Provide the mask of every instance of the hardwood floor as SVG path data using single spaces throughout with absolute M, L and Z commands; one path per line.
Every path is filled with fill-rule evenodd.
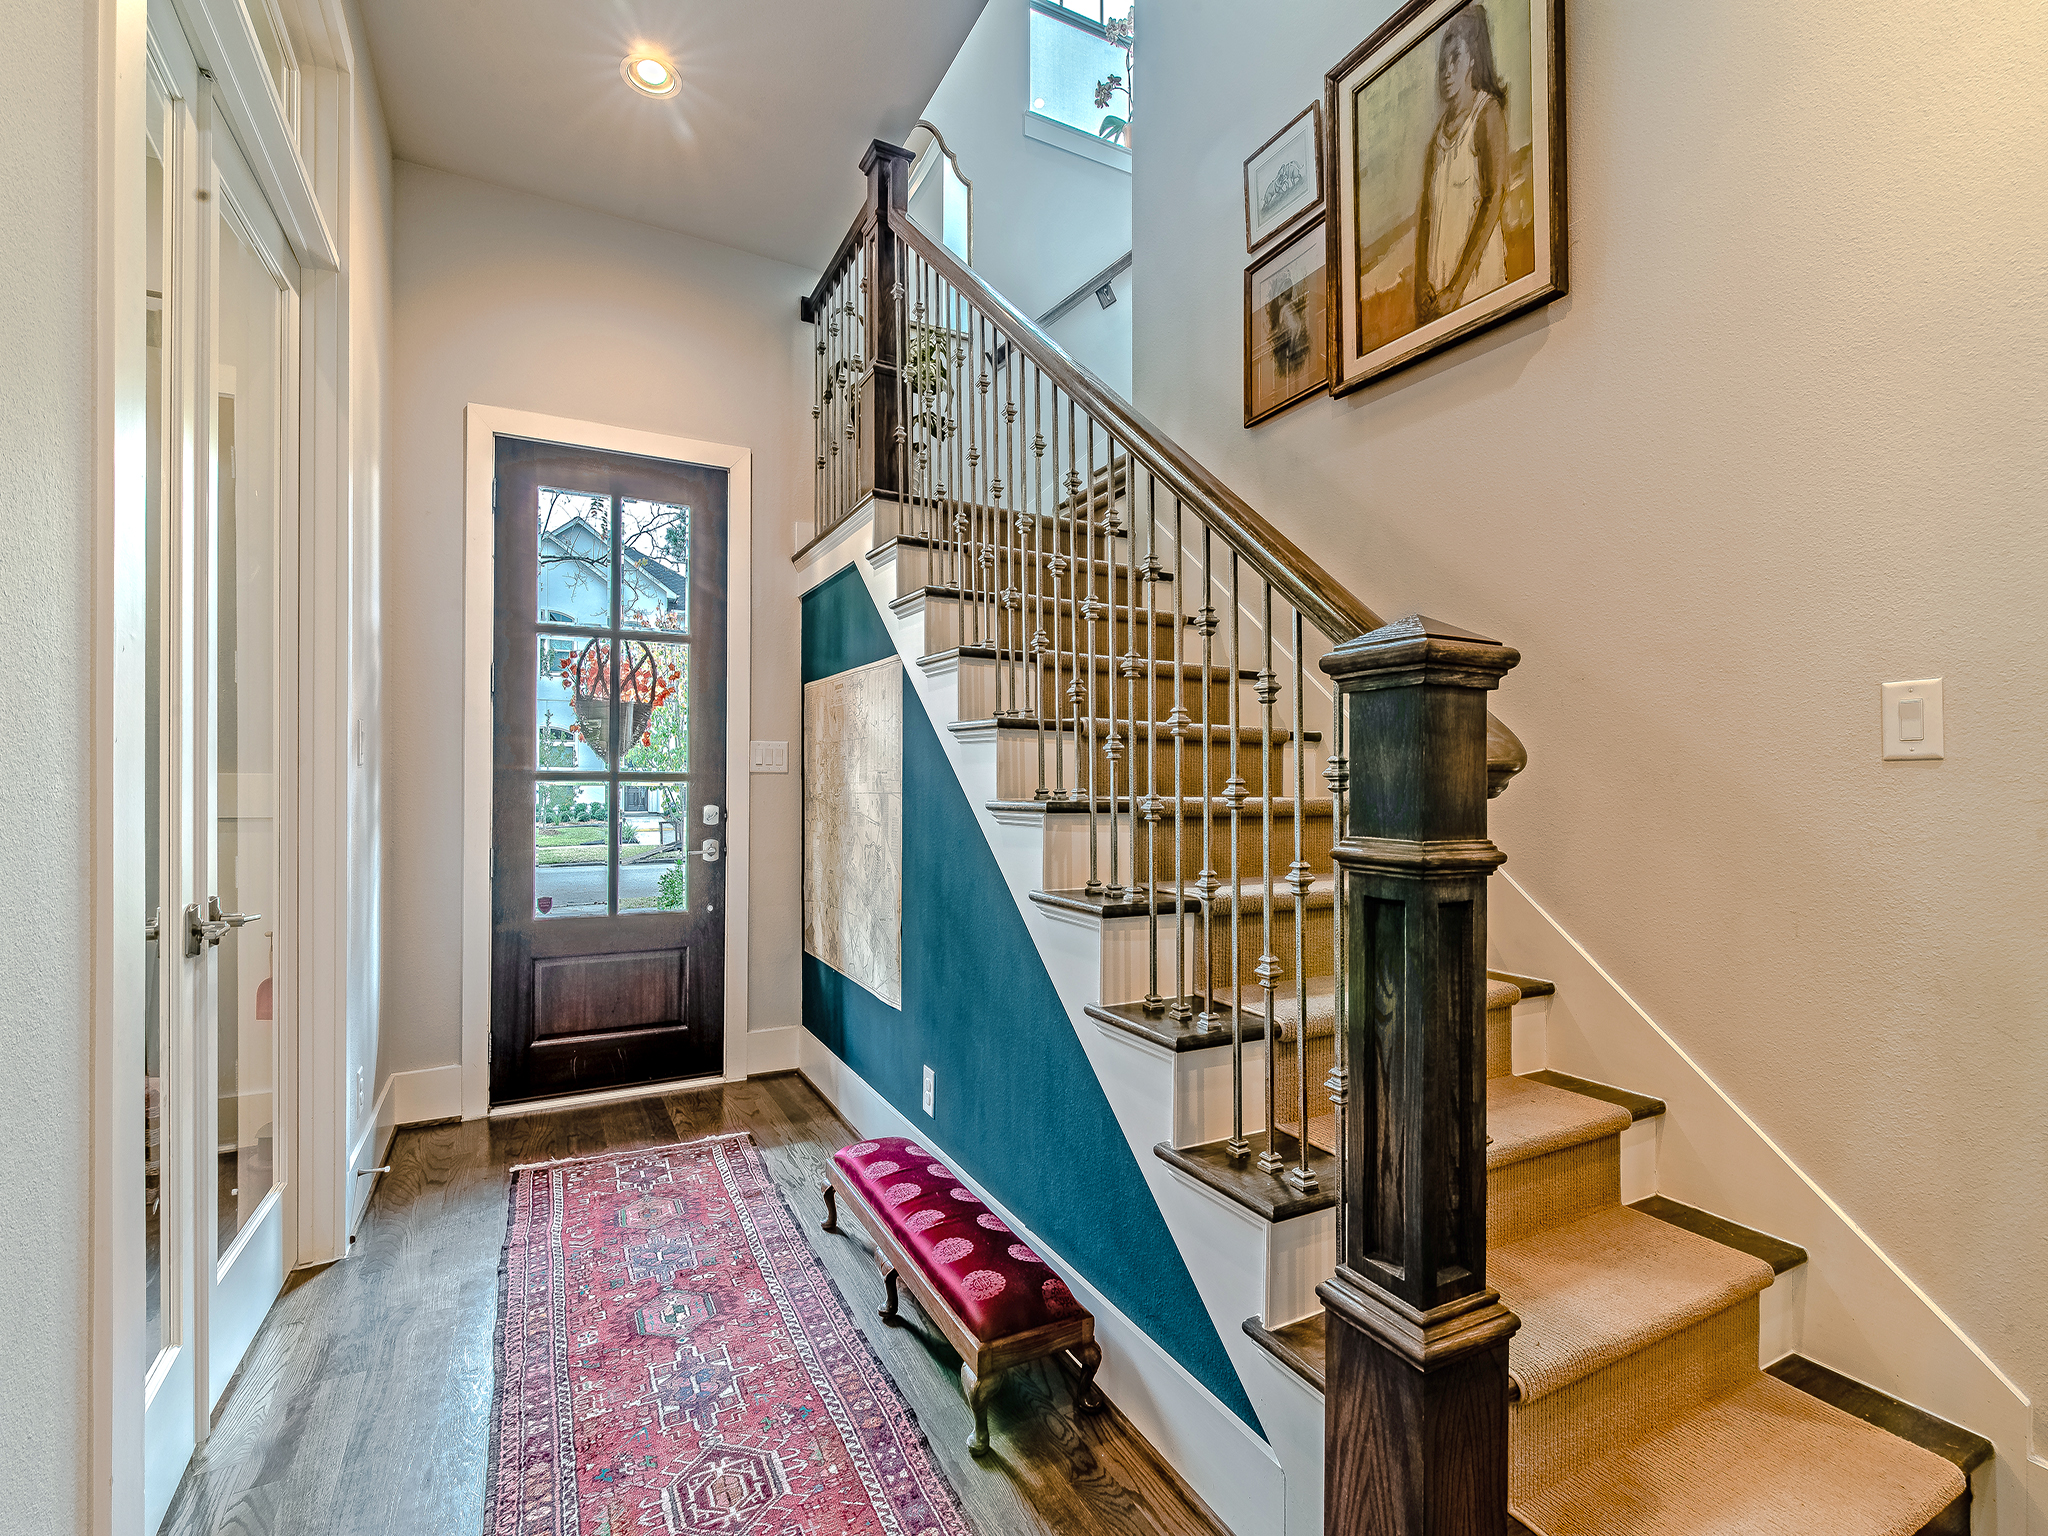
M 964 1449 L 972 1424 L 957 1382 L 958 1357 L 906 1297 L 904 1327 L 881 1324 L 882 1281 L 858 1232 L 822 1234 L 818 1184 L 826 1157 L 855 1136 L 808 1083 L 792 1075 L 595 1108 L 400 1131 L 350 1260 L 296 1275 L 264 1324 L 161 1528 L 173 1536 L 481 1536 L 497 1284 L 512 1164 L 748 1130 L 875 1350 L 915 1411 L 978 1536 L 1211 1536 L 1217 1529 L 1118 1415 L 1075 1416 L 1065 1375 L 1049 1362 L 1012 1373 L 991 1401 L 992 1455 L 978 1461 Z

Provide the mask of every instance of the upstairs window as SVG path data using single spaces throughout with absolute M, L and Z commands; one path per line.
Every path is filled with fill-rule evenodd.
M 1030 31 L 1031 109 L 1035 114 L 1112 142 L 1127 143 L 1131 84 L 1129 54 L 1133 0 L 1031 0 Z

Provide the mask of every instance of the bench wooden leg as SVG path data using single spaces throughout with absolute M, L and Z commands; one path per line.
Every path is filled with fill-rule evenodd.
M 1102 1354 L 1100 1347 L 1091 1340 L 1075 1347 L 1074 1354 L 1082 1370 L 1076 1393 L 1076 1403 L 1082 1411 L 1093 1413 L 1102 1411 L 1107 1404 L 1095 1384 L 1095 1378 L 1101 1364 Z
M 976 1456 L 987 1455 L 990 1449 L 987 1403 L 1000 1377 L 1000 1372 L 986 1377 L 977 1377 L 970 1365 L 963 1363 L 961 1369 L 962 1388 L 974 1419 L 974 1431 L 967 1443 L 967 1448 Z
M 833 1233 L 839 1232 L 836 1189 L 829 1181 L 820 1184 L 820 1190 L 826 1206 L 827 1214 L 821 1230 Z
M 885 1304 L 879 1309 L 879 1317 L 893 1324 L 899 1320 L 899 1274 L 894 1268 L 889 1268 L 883 1276 L 886 1290 Z

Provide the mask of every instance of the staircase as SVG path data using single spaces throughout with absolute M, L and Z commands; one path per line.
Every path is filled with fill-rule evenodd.
M 1655 1099 L 1543 1072 L 1540 1029 L 1516 1037 L 1516 1009 L 1547 984 L 1484 972 L 1485 803 L 1522 765 L 1519 743 L 1482 706 L 1515 652 L 1430 619 L 1386 626 L 902 216 L 903 153 L 877 143 L 866 162 L 871 198 L 805 311 L 818 327 L 818 534 L 866 521 L 865 575 L 1011 886 L 1132 1144 L 1150 1156 L 1162 1210 L 1287 1469 L 1288 1505 L 1266 1529 L 1611 1536 L 1652 1533 L 1944 1536 L 1969 1529 L 1968 1473 L 1990 1448 L 1954 1428 L 1893 1413 L 1879 1429 L 1850 1384 L 1795 1356 L 1767 1370 L 1773 1280 L 1806 1259 L 1796 1248 L 1655 1196 Z

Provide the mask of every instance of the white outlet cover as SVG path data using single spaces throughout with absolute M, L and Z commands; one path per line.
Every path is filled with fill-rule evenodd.
M 1944 758 L 1943 705 L 1943 679 L 1936 678 L 1882 684 L 1882 756 L 1885 761 L 1938 760 Z M 1917 701 L 1921 706 L 1921 737 L 1917 740 L 1901 737 L 1901 705 Z
M 929 1065 L 923 1067 L 922 1106 L 924 1113 L 930 1115 L 934 1113 L 935 1089 L 935 1072 Z

